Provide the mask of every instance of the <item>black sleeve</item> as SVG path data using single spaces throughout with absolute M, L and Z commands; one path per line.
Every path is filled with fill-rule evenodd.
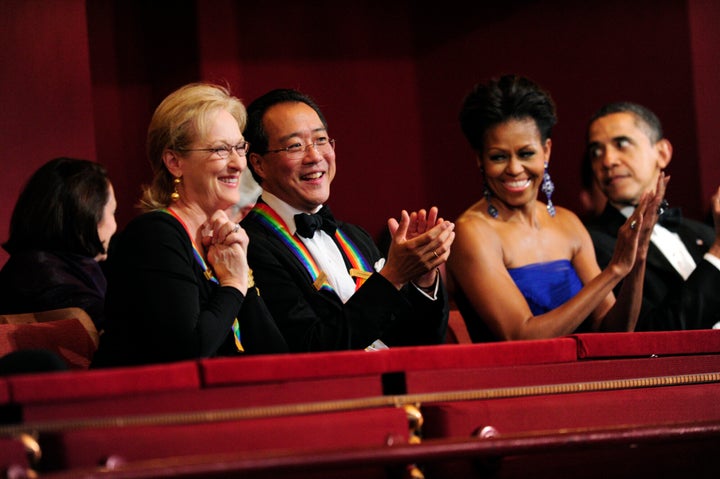
M 720 320 L 720 296 L 717 292 L 720 281 L 720 271 L 707 261 L 701 259 L 692 274 L 685 280 L 661 257 L 662 253 L 651 243 L 644 281 L 642 307 L 636 331 L 656 331 L 698 329 L 709 329 Z M 615 238 L 605 233 L 590 230 L 599 266 L 604 269 L 611 260 L 615 245 Z M 704 233 L 704 242 L 709 245 L 712 241 L 712 236 L 701 230 L 698 233 Z M 618 296 L 622 281 L 616 287 L 614 293 Z
M 193 254 L 192 246 L 182 226 L 172 217 L 156 212 L 131 223 L 116 241 L 108 259 L 108 288 L 106 303 L 109 335 L 117 334 L 124 337 L 130 356 L 135 355 L 142 362 L 159 362 L 213 356 L 232 333 L 232 325 L 243 303 L 243 296 L 236 288 L 219 286 L 205 278 Z
M 664 293 L 662 302 L 654 303 L 644 299 L 640 320 L 644 324 L 651 325 L 643 329 L 662 330 L 711 329 L 716 323 L 720 322 L 720 295 L 717 288 L 720 284 L 720 270 L 707 261 L 702 260 L 690 276 L 683 282 L 678 285 L 670 285 Z
M 372 274 L 344 305 L 333 292 L 314 290 L 308 274 L 283 244 L 255 223 L 244 221 L 243 226 L 250 236 L 248 258 L 261 293 L 292 352 L 363 349 L 377 339 L 385 341 L 389 346 L 411 344 L 434 344 L 442 341 L 448 315 L 442 316 L 448 304 L 444 296 L 433 302 L 418 292 L 405 289 L 400 292 L 380 274 Z M 342 223 L 343 230 L 351 236 L 371 264 L 380 259 L 380 254 L 370 237 L 359 228 Z

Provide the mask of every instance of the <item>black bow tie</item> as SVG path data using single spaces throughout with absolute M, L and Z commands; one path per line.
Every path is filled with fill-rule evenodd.
M 297 232 L 300 235 L 307 238 L 312 238 L 316 230 L 321 229 L 330 235 L 334 235 L 337 225 L 335 220 L 328 206 L 323 206 L 316 214 L 299 213 L 294 216 Z
M 677 207 L 673 208 L 666 208 L 663 212 L 658 218 L 658 224 L 670 230 L 675 230 L 681 224 L 682 218 L 681 209 Z

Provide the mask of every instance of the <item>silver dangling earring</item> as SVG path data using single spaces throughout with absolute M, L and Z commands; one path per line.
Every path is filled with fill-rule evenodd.
M 491 217 L 497 218 L 499 213 L 496 207 L 491 203 L 492 193 L 488 186 L 486 181 L 484 180 L 483 192 L 483 196 L 484 196 L 488 204 L 487 210 Z
M 554 218 L 556 211 L 551 199 L 551 196 L 555 189 L 554 185 L 548 172 L 548 164 L 549 163 L 545 162 L 544 167 L 544 171 L 542 183 L 541 188 L 543 192 L 547 198 L 547 203 L 546 207 L 549 214 Z

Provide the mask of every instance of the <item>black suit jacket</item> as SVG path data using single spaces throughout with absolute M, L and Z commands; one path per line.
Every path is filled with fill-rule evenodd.
M 379 338 L 389 346 L 438 344 L 444 341 L 448 318 L 448 304 L 447 293 L 441 280 L 437 301 L 432 301 L 410 285 L 399 291 L 380 274 L 373 273 L 345 304 L 333 291 L 317 290 L 313 287 L 311 276 L 276 234 L 261 224 L 251 213 L 241 223 L 249 236 L 248 260 L 257 286 L 292 352 L 363 349 Z M 375 264 L 382 256 L 369 234 L 358 226 L 339 221 L 338 226 L 355 244 L 370 265 Z M 350 263 L 345 259 L 348 268 Z
M 710 328 L 720 320 L 720 270 L 702 258 L 714 240 L 714 231 L 707 224 L 682 218 L 676 231 L 697 264 L 695 271 L 685 280 L 672 266 L 656 246 L 651 243 L 649 249 L 644 283 L 642 307 L 636 330 L 669 330 L 702 329 Z M 614 207 L 608 205 L 599 217 L 587 221 L 586 224 L 593 241 L 599 266 L 604 269 L 610 261 L 614 250 L 618 230 L 627 219 Z M 620 284 L 614 292 L 618 293 Z
M 217 356 L 238 355 L 231 327 L 236 317 L 240 324 L 241 338 L 246 354 L 288 352 L 287 347 L 263 301 L 251 287 L 245 296 L 233 287 L 224 287 L 207 279 L 194 254 L 192 244 L 182 224 L 168 214 L 158 211 L 143 214 L 133 219 L 124 230 L 114 237 L 108 255 L 108 288 L 106 298 L 106 332 L 101 335 L 99 349 L 93 359 L 92 367 L 118 366 L 167 362 Z

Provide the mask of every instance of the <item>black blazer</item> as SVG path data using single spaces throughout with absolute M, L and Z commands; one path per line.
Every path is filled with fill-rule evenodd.
M 245 296 L 234 288 L 221 286 L 207 279 L 194 255 L 192 244 L 182 225 L 173 216 L 157 211 L 140 215 L 131 221 L 124 230 L 113 238 L 107 260 L 108 288 L 106 298 L 106 332 L 101 335 L 99 349 L 93 359 L 92 367 L 118 366 L 166 362 L 238 354 L 231 328 L 235 318 L 239 320 L 241 337 L 246 354 L 287 352 L 287 346 L 271 317 L 261 297 L 251 287 Z
M 361 349 L 380 339 L 389 346 L 438 344 L 444 341 L 448 318 L 448 300 L 445 288 L 441 281 L 437 301 L 432 301 L 409 284 L 399 291 L 380 274 L 372 274 L 344 305 L 335 292 L 315 289 L 309 273 L 277 235 L 260 223 L 251 213 L 241 223 L 249 236 L 248 260 L 257 286 L 291 351 L 298 352 Z M 363 228 L 337 220 L 339 227 L 355 244 L 370 265 L 375 264 L 382 256 L 369 234 Z M 350 264 L 343 253 L 348 269 Z
M 676 231 L 697 264 L 697 268 L 685 281 L 655 245 L 651 243 L 649 249 L 644 283 L 642 308 L 636 331 L 700 329 L 711 328 L 720 318 L 720 270 L 702 258 L 714 240 L 714 230 L 707 225 L 700 222 L 682 218 Z M 599 217 L 587 221 L 586 224 L 593 241 L 598 262 L 601 268 L 606 267 L 613 254 L 618 230 L 627 219 L 614 207 L 608 205 Z M 618 293 L 620 284 L 614 292 Z

